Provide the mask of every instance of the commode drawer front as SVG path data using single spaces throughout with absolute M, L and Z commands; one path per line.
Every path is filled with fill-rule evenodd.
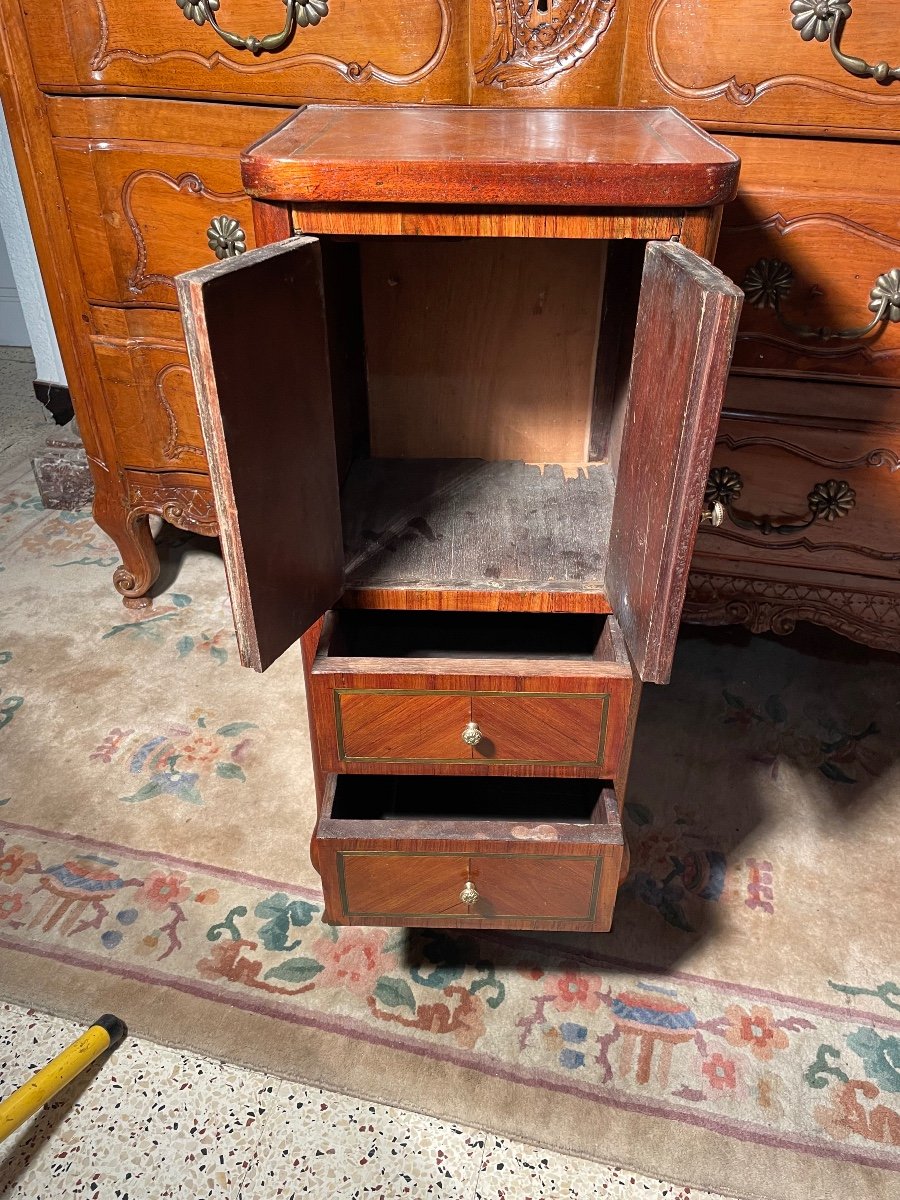
M 146 0 L 136 5 L 123 0 L 69 0 L 60 13 L 28 0 L 22 5 L 30 48 L 40 86 L 48 91 L 84 90 L 209 97 L 295 105 L 308 97 L 376 103 L 406 102 L 465 103 L 467 99 L 468 6 L 460 0 L 405 0 L 403 5 L 390 7 L 353 0 L 301 0 L 289 12 L 274 0 L 246 0 L 230 4 L 209 3 L 207 10 L 194 1 Z M 210 9 L 220 30 L 243 41 L 243 47 L 228 44 L 206 16 Z M 265 51 L 254 55 L 251 39 L 264 40 Z
M 612 790 L 590 780 L 484 778 L 469 781 L 425 776 L 349 776 L 330 777 L 314 842 L 326 897 L 326 920 L 340 924 L 473 925 L 505 928 L 608 929 L 624 855 L 617 803 Z
M 174 277 L 181 272 L 242 254 L 255 245 L 251 202 L 242 185 L 239 150 L 271 129 L 283 116 L 283 109 L 204 104 L 167 101 L 91 98 L 55 98 L 48 103 L 54 146 L 77 254 L 88 297 L 96 304 L 178 308 Z
M 631 669 L 613 618 L 517 614 L 370 612 L 346 610 L 329 614 L 311 673 L 312 700 L 323 765 L 329 771 L 361 771 L 443 765 L 468 774 L 553 767 L 596 776 L 612 776 L 621 753 L 632 689 Z
M 896 298 L 900 291 L 900 145 L 875 145 L 862 142 L 830 143 L 827 148 L 827 170 L 823 170 L 823 148 L 820 142 L 799 139 L 730 137 L 723 139 L 742 159 L 739 195 L 725 210 L 715 263 L 746 292 L 732 366 L 734 372 L 826 380 L 895 383 L 900 376 L 900 326 Z M 900 85 L 897 81 L 897 114 L 900 119 Z M 856 415 L 866 416 L 863 402 Z
M 705 569 L 712 559 L 801 568 L 807 571 L 833 571 L 893 579 L 900 578 L 900 425 L 872 420 L 870 425 L 849 416 L 852 410 L 888 415 L 892 409 L 900 412 L 900 393 L 895 389 L 860 389 L 795 384 L 790 395 L 809 391 L 809 412 L 818 404 L 816 417 L 780 412 L 777 424 L 763 414 L 725 414 L 720 427 L 707 486 L 707 499 L 722 501 L 726 512 L 718 528 L 703 527 L 697 539 L 694 564 Z M 846 397 L 846 416 L 833 416 L 827 409 Z
M 825 0 L 632 0 L 628 6 L 628 42 L 624 57 L 624 77 L 619 102 L 625 106 L 671 104 L 696 121 L 718 128 L 750 127 L 767 132 L 796 129 L 825 134 L 896 137 L 899 99 L 896 80 L 872 78 L 874 73 L 899 60 L 895 0 L 873 0 L 852 4 Z M 868 76 L 860 73 L 862 61 L 869 65 Z

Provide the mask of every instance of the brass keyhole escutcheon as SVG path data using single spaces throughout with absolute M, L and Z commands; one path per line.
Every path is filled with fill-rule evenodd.
M 483 740 L 483 734 L 476 722 L 470 720 L 465 727 L 462 733 L 462 739 L 465 744 L 473 747 L 478 745 Z
M 470 907 L 476 903 L 479 898 L 479 894 L 472 882 L 467 880 L 459 896 L 461 902 Z

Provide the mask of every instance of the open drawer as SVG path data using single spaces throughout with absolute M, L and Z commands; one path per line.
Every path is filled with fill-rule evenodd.
M 325 919 L 333 924 L 390 925 L 605 931 L 610 927 L 616 892 L 626 859 L 614 790 L 588 779 L 483 777 L 476 779 L 425 776 L 329 775 L 313 845 L 325 891 Z
M 608 615 L 346 610 L 333 610 L 326 619 L 311 674 L 311 695 L 324 771 L 374 771 L 452 763 L 461 773 L 528 772 L 541 765 L 572 769 L 568 773 L 613 777 L 622 751 L 633 684 L 632 671 L 617 622 Z

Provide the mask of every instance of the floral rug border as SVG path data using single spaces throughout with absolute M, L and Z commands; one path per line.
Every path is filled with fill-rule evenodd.
M 895 1123 L 895 1113 L 880 1105 L 877 1131 L 869 1111 L 865 1117 L 865 1139 L 885 1145 L 885 1155 L 858 1145 L 847 1145 L 847 1131 L 858 1132 L 845 1120 L 833 1145 L 823 1141 L 821 1130 L 807 1134 L 800 1130 L 781 1132 L 743 1117 L 739 1119 L 687 1107 L 665 1096 L 641 1098 L 595 1080 L 586 1086 L 532 1062 L 518 1068 L 488 1052 L 461 1044 L 461 1048 L 413 1037 L 405 1032 L 397 1034 L 358 1019 L 346 1012 L 336 1015 L 297 1006 L 290 1007 L 282 1000 L 227 990 L 218 982 L 187 978 L 184 971 L 170 974 L 149 965 L 137 967 L 118 962 L 101 954 L 8 936 L 0 936 L 0 948 L 47 958 L 78 968 L 105 973 L 147 985 L 168 987 L 199 998 L 329 1034 L 340 1035 L 410 1053 L 520 1085 L 557 1092 L 587 1102 L 610 1106 L 637 1114 L 694 1125 L 743 1142 L 759 1144 L 774 1149 L 793 1150 L 900 1173 L 900 1158 L 889 1153 L 889 1146 L 900 1144 L 900 1125 Z M 299 946 L 299 940 L 286 945 L 288 935 L 293 936 L 294 926 L 308 925 L 321 894 L 315 890 L 209 864 L 120 845 L 81 835 L 0 820 L 0 832 L 22 839 L 27 835 L 71 846 L 83 853 L 79 861 L 104 863 L 96 852 L 116 855 L 174 869 L 201 874 L 276 895 L 256 907 L 257 915 L 274 899 L 285 900 L 287 907 L 275 908 L 267 928 L 275 928 L 272 945 L 281 950 Z M 683 983 L 748 1001 L 765 1000 L 795 1011 L 780 1024 L 787 1030 L 813 1028 L 813 1023 L 795 1015 L 797 1010 L 836 1020 L 900 1031 L 900 1017 L 818 1002 L 670 969 L 666 970 L 567 948 L 558 955 L 567 962 L 580 962 L 627 971 L 639 977 L 663 978 L 670 983 Z M 869 1080 L 852 1080 L 835 1064 L 841 1056 L 833 1046 L 824 1043 L 807 1073 L 809 1086 L 844 1092 L 831 1096 L 836 1121 L 857 1101 L 855 1092 L 846 1092 L 852 1086 L 869 1100 L 880 1093 Z M 630 1011 L 622 1012 L 622 996 L 616 997 L 621 1028 L 631 1031 L 625 1035 L 640 1039 L 642 1021 L 653 1020 L 678 1042 L 684 1029 L 684 1007 L 659 996 L 649 1018 L 643 1005 L 652 1006 L 633 986 L 625 999 Z M 380 978 L 374 992 L 386 1006 L 402 1009 L 409 986 L 396 978 Z M 261 977 L 303 986 L 281 987 L 274 983 L 267 985 L 269 991 L 291 996 L 310 989 L 303 976 L 287 973 L 277 966 Z M 522 957 L 553 954 L 552 937 L 521 939 Z M 257 945 L 238 938 L 232 913 L 247 913 L 246 908 L 232 908 L 227 918 L 210 929 L 209 940 L 214 941 L 213 930 L 229 930 L 238 945 Z M 868 989 L 840 988 L 848 996 L 877 996 L 896 1011 L 900 1011 L 893 999 L 899 992 L 882 993 Z M 511 934 L 485 932 L 478 935 L 479 942 L 520 949 Z M 566 1031 L 584 1028 L 565 1021 L 560 1027 L 563 1039 L 571 1040 L 576 1046 L 584 1042 L 584 1036 Z M 565 1066 L 572 1065 L 572 1057 L 582 1053 L 576 1048 L 563 1047 L 559 1060 Z M 492 968 L 487 978 L 472 985 L 472 993 L 478 987 L 504 987 L 493 976 Z M 726 1061 L 720 1053 L 711 1056 L 715 1071 L 726 1071 Z M 787 1034 L 774 1027 L 766 1033 L 771 1037 L 787 1043 Z M 334 1086 L 334 1080 L 308 1078 L 308 1082 L 326 1087 Z M 310 914 L 285 916 L 292 905 L 308 910 Z M 403 1026 L 429 1031 L 426 1026 L 413 1026 L 412 1021 L 391 1016 Z M 158 907 L 165 904 L 164 885 L 158 885 Z M 900 1045 L 897 1037 L 880 1040 L 883 1044 Z M 225 977 L 231 982 L 251 982 L 233 975 Z M 305 900 L 287 901 L 287 895 L 304 896 Z M 168 886 L 181 887 L 178 874 Z M 693 1100 L 686 1088 L 682 1088 L 683 1099 Z M 311 959 L 292 959 L 294 963 L 310 963 Z M 51 887 L 54 899 L 64 893 Z M 74 930 L 93 927 L 85 921 Z M 816 1067 L 818 1082 L 809 1078 Z M 334 933 L 335 943 L 346 932 Z M 716 1032 L 712 1021 L 704 1026 Z M 443 994 L 448 995 L 455 988 L 447 987 Z M 203 902 L 203 894 L 191 898 Z M 363 931 L 370 937 L 377 931 Z

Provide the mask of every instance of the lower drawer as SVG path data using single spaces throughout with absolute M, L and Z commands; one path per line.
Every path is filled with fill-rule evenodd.
M 714 558 L 815 570 L 827 570 L 897 579 L 900 573 L 900 431 L 888 425 L 825 417 L 820 412 L 815 417 L 780 415 L 776 425 L 769 415 L 725 414 L 719 429 L 707 491 L 708 500 L 719 499 L 727 506 L 724 521 L 717 529 L 703 528 L 696 542 L 695 565 Z M 809 397 L 810 409 L 825 402 L 824 389 L 817 389 L 818 395 Z M 876 388 L 880 398 L 895 393 Z M 857 403 L 861 409 L 867 398 L 861 395 Z
M 587 779 L 481 777 L 470 779 L 425 776 L 329 775 L 314 844 L 325 895 L 325 920 L 335 924 L 571 930 L 608 931 L 625 854 L 616 798 L 611 788 Z

